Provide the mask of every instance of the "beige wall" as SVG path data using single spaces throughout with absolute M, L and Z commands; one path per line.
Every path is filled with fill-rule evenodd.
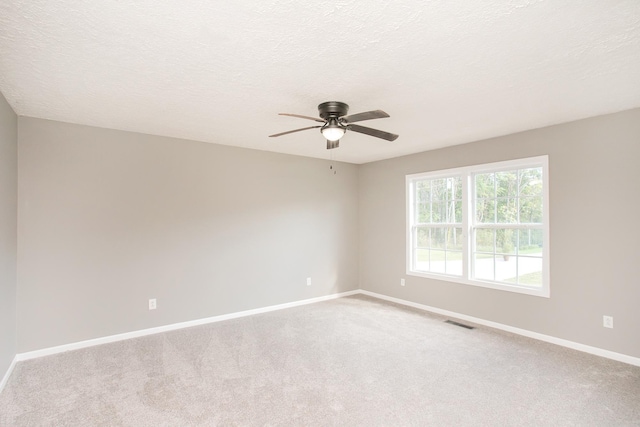
M 4 377 L 16 353 L 16 274 L 17 240 L 17 117 L 1 93 L 0 95 L 0 381 Z
M 18 121 L 19 137 L 19 162 L 18 353 L 104 336 L 358 289 L 357 226 L 357 166 L 337 163 L 337 175 L 330 171 L 328 161 L 20 117 Z M 148 311 L 148 298 L 157 298 L 158 310 Z M 306 287 L 306 277 L 312 277 L 312 287 Z
M 640 249 L 640 229 L 636 224 L 640 206 L 640 109 L 628 111 L 468 144 L 363 165 L 360 169 L 360 285 L 363 289 L 548 335 L 633 356 L 640 357 Z M 551 299 L 410 276 L 405 274 L 405 174 L 422 172 L 545 154 L 549 154 L 550 194 Z M 602 328 L 602 315 L 613 315 L 615 329 Z M 406 287 L 399 287 L 400 277 L 406 277 Z

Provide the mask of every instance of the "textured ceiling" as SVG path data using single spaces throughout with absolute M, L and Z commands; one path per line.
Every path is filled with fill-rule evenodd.
M 307 2 L 288 0 L 241 0 L 234 2 L 188 1 L 86 1 L 4 0 L 0 4 L 0 90 L 19 115 L 316 157 L 363 163 L 612 112 L 640 107 L 640 0 L 608 0 L 506 1 L 342 0 Z M 345 135 L 339 149 L 327 151 L 321 134 L 316 129 L 271 139 L 267 135 L 315 124 L 307 120 L 276 115 L 280 112 L 317 116 L 317 104 L 330 99 L 349 103 L 352 113 L 383 108 L 392 117 L 361 123 L 401 135 L 392 143 L 352 132 Z

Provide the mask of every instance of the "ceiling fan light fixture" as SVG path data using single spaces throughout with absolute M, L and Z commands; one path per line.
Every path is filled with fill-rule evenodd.
M 321 128 L 321 132 L 326 139 L 333 142 L 340 140 L 345 133 L 346 129 L 338 123 L 338 119 L 332 118 Z

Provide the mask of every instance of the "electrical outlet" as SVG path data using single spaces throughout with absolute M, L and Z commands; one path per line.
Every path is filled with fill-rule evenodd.
M 603 318 L 603 327 L 608 328 L 613 328 L 613 317 L 604 315 Z
M 156 303 L 156 299 L 149 299 L 149 310 L 155 310 L 157 307 Z
M 311 286 L 311 277 L 307 277 L 307 286 Z
M 405 286 L 405 279 L 403 278 L 400 279 L 400 284 L 401 286 Z

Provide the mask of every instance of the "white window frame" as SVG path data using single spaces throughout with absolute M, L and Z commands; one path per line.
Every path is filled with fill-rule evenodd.
M 549 227 L 549 178 L 548 155 L 540 156 L 435 171 L 406 175 L 406 274 L 409 275 L 458 283 L 548 298 L 550 297 L 550 250 Z M 475 186 L 472 180 L 475 174 L 507 171 L 530 168 L 542 167 L 542 195 L 543 199 L 542 226 L 535 227 L 542 231 L 544 243 L 542 249 L 542 286 L 531 286 L 494 281 L 475 279 L 472 271 L 473 263 L 471 258 L 472 248 L 472 238 L 475 225 Z M 462 231 L 463 235 L 462 276 L 414 270 L 413 262 L 414 256 L 413 250 L 414 206 L 414 183 L 421 180 L 446 178 L 460 176 L 462 183 Z M 501 228 L 526 229 L 527 225 L 517 224 L 513 225 L 501 224 Z M 481 224 L 477 225 L 482 228 Z

